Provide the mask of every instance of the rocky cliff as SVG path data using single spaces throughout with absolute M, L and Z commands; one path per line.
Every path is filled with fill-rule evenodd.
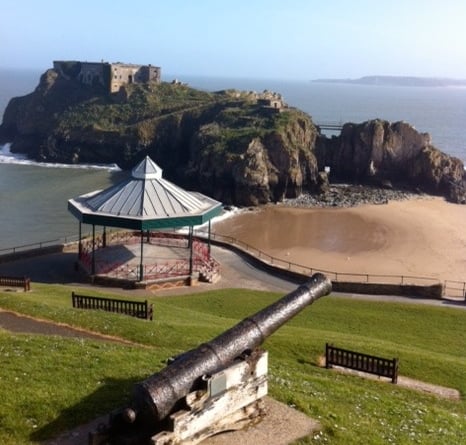
M 196 90 L 180 84 L 160 84 L 128 85 L 115 94 L 106 94 L 97 86 L 92 88 L 62 77 L 52 69 L 41 76 L 40 84 L 32 94 L 10 100 L 0 130 L 0 142 L 12 142 L 12 151 L 27 153 L 31 158 L 56 162 L 78 163 L 83 162 L 116 163 L 123 168 L 130 168 L 148 153 L 163 169 L 165 177 L 182 186 L 199 190 L 228 204 L 253 205 L 297 197 L 303 192 L 325 193 L 326 178 L 321 170 L 330 165 L 331 180 L 400 186 L 446 196 L 455 202 L 465 202 L 463 163 L 433 148 L 428 135 L 419 133 L 407 123 L 392 123 L 376 120 L 360 124 L 346 124 L 339 137 L 327 138 L 321 134 L 309 115 L 284 105 L 279 95 L 266 92 L 259 94 L 230 90 L 212 93 Z
M 325 138 L 321 141 L 320 160 L 331 167 L 331 176 L 343 181 L 399 187 L 422 191 L 430 194 L 443 195 L 452 201 L 464 203 L 466 198 L 464 181 L 465 173 L 462 161 L 446 154 L 435 148 L 432 144 L 430 135 L 426 133 L 420 133 L 412 126 L 405 122 L 392 123 L 380 120 L 374 120 L 358 124 L 345 123 L 339 137 L 329 140 Z

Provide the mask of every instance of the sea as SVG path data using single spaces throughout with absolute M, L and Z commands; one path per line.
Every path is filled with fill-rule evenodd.
M 281 93 L 287 104 L 309 113 L 317 124 L 329 123 L 362 122 L 369 119 L 379 118 L 391 121 L 406 121 L 422 132 L 428 132 L 431 136 L 433 144 L 442 151 L 459 158 L 466 164 L 466 87 L 414 87 L 374 86 L 347 84 L 319 83 L 308 80 L 304 81 L 268 79 L 224 78 L 172 75 L 163 75 L 163 81 L 179 80 L 193 87 L 209 91 L 215 91 L 233 88 L 241 90 L 261 92 L 265 90 Z M 78 222 L 67 210 L 67 200 L 94 190 L 103 189 L 121 180 L 125 174 L 114 165 L 92 165 L 74 166 L 33 162 L 21 156 L 11 154 L 7 144 L 0 147 L 0 254 L 9 252 L 12 248 L 75 239 L 78 233 Z M 0 117 L 11 98 L 28 94 L 37 86 L 42 72 L 31 70 L 0 69 Z

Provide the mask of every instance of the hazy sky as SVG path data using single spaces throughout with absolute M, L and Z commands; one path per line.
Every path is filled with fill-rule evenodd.
M 159 65 L 163 74 L 290 79 L 313 79 L 323 77 L 357 77 L 374 74 L 428 76 L 466 78 L 466 0 L 318 0 L 92 0 L 2 0 L 0 11 L 0 67 L 35 68 L 43 71 L 52 66 L 52 60 L 108 61 Z

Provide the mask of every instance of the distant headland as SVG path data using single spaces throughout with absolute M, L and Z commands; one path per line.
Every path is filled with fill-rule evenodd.
M 429 77 L 399 76 L 371 75 L 373 76 L 366 76 L 354 79 L 337 79 L 325 78 L 312 80 L 312 82 L 321 83 L 338 83 L 364 85 L 385 86 L 396 86 L 419 87 L 441 87 L 462 86 L 466 86 L 466 79 L 457 79 L 447 78 Z

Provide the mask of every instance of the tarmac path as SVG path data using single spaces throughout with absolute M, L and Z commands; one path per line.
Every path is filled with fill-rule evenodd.
M 156 291 L 155 295 L 162 297 L 175 294 L 184 294 L 222 288 L 242 288 L 275 291 L 285 294 L 296 288 L 296 284 L 287 281 L 273 276 L 255 268 L 237 255 L 227 250 L 213 246 L 213 256 L 222 264 L 222 279 L 214 285 L 203 283 L 195 287 L 176 288 Z M 32 282 L 65 284 L 89 288 L 95 287 L 86 282 L 86 277 L 80 272 L 75 270 L 76 253 L 56 253 L 20 259 L 15 261 L 0 263 L 0 275 L 11 276 L 28 276 Z M 49 335 L 58 335 L 68 337 L 97 338 L 105 340 L 102 336 L 74 328 L 36 319 L 0 309 L 0 327 L 12 332 L 35 333 Z M 154 292 L 149 290 L 131 290 L 116 288 L 112 288 L 108 291 L 125 295 L 144 296 L 154 296 Z
M 270 291 L 285 294 L 295 289 L 300 283 L 275 276 L 250 264 L 247 259 L 227 249 L 212 245 L 212 256 L 221 264 L 221 279 L 215 284 L 201 283 L 197 286 L 153 291 L 149 290 L 130 290 L 118 288 L 105 288 L 112 292 L 124 295 L 145 296 L 163 296 L 194 293 L 223 288 L 239 288 Z M 75 269 L 75 262 L 77 258 L 77 252 L 65 252 L 25 258 L 0 264 L 0 275 L 25 276 L 29 277 L 32 282 L 62 284 L 92 288 L 96 288 L 96 285 L 90 285 L 83 274 Z M 346 294 L 342 295 L 332 294 L 344 298 L 348 298 L 407 303 L 425 304 L 437 306 L 446 306 L 461 309 L 466 309 L 466 304 L 461 300 L 441 300 L 378 295 Z
M 212 246 L 212 254 L 221 265 L 222 277 L 216 284 L 201 283 L 197 286 L 159 290 L 155 291 L 147 290 L 130 290 L 118 288 L 107 289 L 113 293 L 143 297 L 148 296 L 155 296 L 164 297 L 172 295 L 189 294 L 223 288 L 240 288 L 278 292 L 284 294 L 291 292 L 297 287 L 298 283 L 277 277 L 253 266 L 244 258 L 228 249 Z M 64 284 L 88 288 L 96 287 L 86 282 L 86 277 L 80 272 L 75 269 L 76 253 L 57 253 L 27 258 L 0 264 L 0 275 L 27 276 L 31 278 L 32 282 Z M 0 309 L 0 328 L 15 332 L 39 333 L 47 335 L 56 335 L 89 338 L 105 339 L 100 335 L 49 322 L 42 320 L 37 320 Z M 466 310 L 466 305 L 463 301 L 440 300 L 390 296 L 351 294 L 340 295 L 333 293 L 338 297 L 382 301 L 386 301 L 444 306 Z

